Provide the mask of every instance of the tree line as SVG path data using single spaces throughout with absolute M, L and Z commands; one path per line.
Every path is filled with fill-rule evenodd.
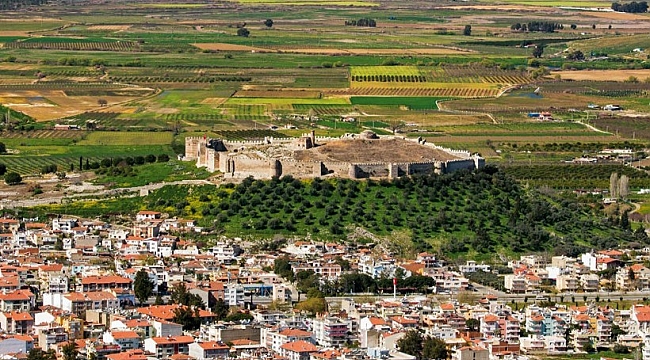
M 616 2 L 612 3 L 611 8 L 615 11 L 619 12 L 634 13 L 645 13 L 648 9 L 648 5 L 646 1 L 637 2 L 633 1 L 629 3 L 622 3 Z
M 345 25 L 348 26 L 371 27 L 376 27 L 376 22 L 374 19 L 368 18 L 360 18 L 362 19 L 345 21 Z
M 511 26 L 511 30 L 525 32 L 543 32 L 552 33 L 557 30 L 561 30 L 564 26 L 559 23 L 544 21 L 534 21 L 526 23 L 516 23 Z

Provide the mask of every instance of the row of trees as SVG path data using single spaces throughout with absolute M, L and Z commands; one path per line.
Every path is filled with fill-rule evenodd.
M 610 177 L 610 185 L 609 189 L 611 198 L 626 198 L 629 193 L 629 180 L 628 176 L 624 175 L 619 176 L 617 173 L 612 173 Z
M 368 18 L 360 18 L 362 19 L 345 21 L 345 25 L 348 26 L 371 27 L 376 27 L 376 22 L 374 19 Z
M 637 2 L 633 0 L 632 2 L 624 4 L 617 2 L 612 3 L 611 8 L 615 11 L 619 12 L 634 13 L 644 13 L 648 11 L 648 5 L 646 1 Z
M 517 31 L 528 32 L 546 32 L 551 33 L 557 30 L 563 29 L 563 25 L 559 23 L 542 21 L 533 21 L 526 23 L 516 23 L 511 26 L 511 30 Z

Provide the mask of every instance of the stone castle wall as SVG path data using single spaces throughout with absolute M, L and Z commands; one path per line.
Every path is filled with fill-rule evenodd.
M 251 152 L 248 157 L 244 152 L 252 146 L 267 145 L 274 143 L 305 149 L 314 145 L 314 139 L 321 141 L 341 140 L 337 138 L 314 137 L 313 133 L 301 138 L 267 138 L 262 141 L 223 141 L 224 148 L 219 149 L 227 151 L 217 151 L 207 147 L 209 139 L 201 137 L 187 137 L 186 141 L 184 161 L 196 161 L 197 167 L 206 167 L 211 172 L 220 171 L 228 178 L 245 178 L 249 176 L 261 179 L 268 179 L 275 176 L 290 175 L 299 178 L 309 178 L 325 176 L 345 177 L 354 179 L 369 178 L 396 178 L 402 176 L 433 173 L 442 174 L 464 169 L 474 170 L 485 166 L 485 160 L 477 155 L 473 156 L 467 151 L 443 148 L 419 139 L 415 140 L 422 145 L 434 147 L 460 158 L 455 160 L 443 161 L 396 163 L 356 163 L 329 161 L 299 161 L 291 159 L 278 159 L 265 157 L 261 152 Z

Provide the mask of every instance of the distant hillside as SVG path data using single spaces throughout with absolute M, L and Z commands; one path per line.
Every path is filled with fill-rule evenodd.
M 137 198 L 51 206 L 38 210 L 90 216 L 113 213 L 132 212 L 143 209 L 163 211 L 173 216 L 197 218 L 200 225 L 228 235 L 255 238 L 271 238 L 278 234 L 333 240 L 342 239 L 359 227 L 386 239 L 407 237 L 411 240 L 408 245 L 414 251 L 440 251 L 447 255 L 467 254 L 473 257 L 482 257 L 498 252 L 507 254 L 544 251 L 572 254 L 587 248 L 611 248 L 623 243 L 634 246 L 650 243 L 643 232 L 633 233 L 625 219 L 620 227 L 620 218 L 609 219 L 592 204 L 583 204 L 571 195 L 561 198 L 554 198 L 521 188 L 512 178 L 492 167 L 476 172 L 461 172 L 440 176 L 418 176 L 387 181 L 315 180 L 305 182 L 288 177 L 266 181 L 247 179 L 237 185 L 226 185 L 218 189 L 212 186 L 167 186 L 142 199 Z

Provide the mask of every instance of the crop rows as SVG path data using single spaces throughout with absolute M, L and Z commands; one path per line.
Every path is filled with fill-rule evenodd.
M 67 90 L 71 88 L 96 89 L 111 88 L 115 88 L 115 85 L 108 83 L 84 82 L 62 81 L 49 81 L 45 82 L 34 83 L 12 84 L 0 84 L 0 89 L 32 90 L 45 89 L 57 89 L 64 88 Z
M 497 75 L 493 76 L 482 76 L 481 79 L 485 82 L 489 83 L 508 84 L 521 84 L 529 82 L 530 78 L 520 75 Z
M 179 113 L 177 114 L 166 114 L 163 118 L 167 121 L 191 121 L 193 122 L 198 121 L 220 121 L 227 120 L 231 117 L 221 114 L 185 114 Z
M 439 88 L 421 89 L 415 88 L 411 89 L 399 88 L 356 88 L 354 89 L 340 89 L 328 91 L 331 94 L 359 95 L 386 96 L 415 96 L 438 97 L 492 97 L 498 94 L 498 89 L 469 89 Z
M 354 107 L 347 105 L 336 105 L 304 104 L 294 104 L 293 106 L 294 110 L 307 113 L 312 110 L 318 115 L 338 115 L 350 112 Z
M 445 71 L 443 76 L 450 77 L 462 77 L 485 76 L 522 76 L 526 77 L 525 73 L 515 70 L 504 70 L 497 67 L 488 67 L 480 65 L 472 66 L 455 66 L 444 66 L 442 69 Z
M 79 77 L 97 76 L 101 76 L 103 74 L 99 71 L 77 70 L 49 70 L 45 73 L 48 75 L 62 76 Z
M 352 78 L 358 77 L 383 76 L 405 76 L 409 77 L 411 76 L 418 77 L 423 75 L 419 68 L 415 66 L 355 66 L 350 69 L 350 74 Z
M 362 82 L 370 81 L 371 82 L 426 82 L 427 80 L 425 76 L 407 75 L 355 75 L 351 77 L 351 81 Z
M 27 175 L 38 174 L 45 165 L 57 165 L 60 171 L 69 171 L 70 164 L 75 164 L 75 168 L 77 168 L 79 163 L 79 157 L 73 156 L 60 157 L 26 156 L 21 157 L 3 157 L 2 161 L 7 167 L 8 171 L 15 171 L 23 175 Z M 101 161 L 102 158 L 98 157 L 89 157 L 88 161 Z
M 133 83 L 203 83 L 226 82 L 243 82 L 250 81 L 251 77 L 232 76 L 220 77 L 201 76 L 187 77 L 154 76 L 116 76 L 111 78 L 111 80 L 116 82 Z
M 262 140 L 266 137 L 286 138 L 291 137 L 287 135 L 277 131 L 269 130 L 263 129 L 265 130 L 241 130 L 223 131 L 219 131 L 218 134 L 222 136 L 223 139 L 234 141 L 255 140 Z
M 650 84 L 644 83 L 609 82 L 605 81 L 562 81 L 560 82 L 549 82 L 538 85 L 542 87 L 544 92 L 551 93 L 562 93 L 566 92 L 577 93 L 590 93 L 596 95 L 606 96 L 607 92 L 626 91 L 650 91 Z
M 505 166 L 504 171 L 518 180 L 529 180 L 541 182 L 554 187 L 567 188 L 592 188 L 597 187 L 606 188 L 609 183 L 609 179 L 612 173 L 625 174 L 630 178 L 630 184 L 633 188 L 641 186 L 645 187 L 650 186 L 650 176 L 646 173 L 633 168 L 620 165 L 557 165 L 553 164 L 547 165 L 528 165 L 519 165 Z
M 648 92 L 647 90 L 598 90 L 594 91 L 587 91 L 583 94 L 588 95 L 596 96 L 615 97 L 632 97 L 647 96 Z
M 24 42 L 18 41 L 3 44 L 5 48 L 14 49 L 48 49 L 55 50 L 78 51 L 130 51 L 138 47 L 135 42 L 126 42 L 122 41 L 118 42 Z
M 60 130 L 32 130 L 34 131 L 20 132 L 6 132 L 2 133 L 2 138 L 13 139 L 20 139 L 24 138 L 41 139 L 57 138 L 68 139 L 81 138 L 87 133 L 84 131 Z

